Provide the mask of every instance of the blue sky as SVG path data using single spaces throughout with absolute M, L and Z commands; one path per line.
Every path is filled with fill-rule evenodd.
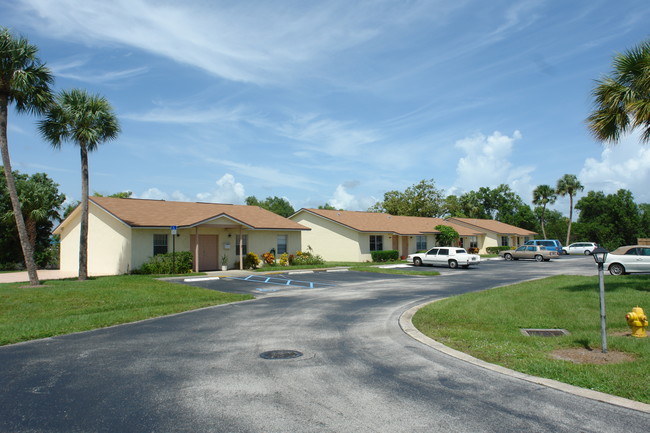
M 649 38 L 650 3 L 644 0 L 508 1 L 495 0 L 417 1 L 270 1 L 20 0 L 0 4 L 1 24 L 29 38 L 56 77 L 55 90 L 79 87 L 104 96 L 112 103 L 123 129 L 118 139 L 104 144 L 90 156 L 90 189 L 104 194 L 130 190 L 134 197 L 243 204 L 246 196 L 287 198 L 296 210 L 328 203 L 349 210 L 366 210 L 390 190 L 402 190 L 424 179 L 434 179 L 436 186 L 453 195 L 506 183 L 528 203 L 533 189 L 540 184 L 554 185 L 564 173 L 576 174 L 586 189 L 613 192 L 622 187 L 632 191 L 637 202 L 650 202 L 650 145 L 642 145 L 633 134 L 614 147 L 604 147 L 591 138 L 586 127 L 594 81 L 611 71 L 612 56 Z M 37 135 L 35 117 L 9 112 L 9 144 L 13 168 L 24 173 L 47 172 L 71 201 L 80 198 L 80 156 L 71 143 L 55 151 Z M 555 208 L 567 214 L 568 199 L 559 199 Z

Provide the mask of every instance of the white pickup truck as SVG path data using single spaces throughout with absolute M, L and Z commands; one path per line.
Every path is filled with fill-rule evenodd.
M 464 248 L 452 247 L 437 247 L 431 249 L 424 253 L 409 254 L 406 261 L 412 262 L 416 267 L 424 264 L 436 266 L 447 266 L 450 268 L 456 268 L 458 267 L 467 268 L 471 265 L 478 265 L 480 262 L 480 256 L 476 254 L 469 254 Z

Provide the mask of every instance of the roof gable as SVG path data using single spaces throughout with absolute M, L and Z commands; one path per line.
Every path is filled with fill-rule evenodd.
M 309 228 L 269 211 L 256 206 L 185 202 L 154 200 L 113 198 L 109 197 L 90 197 L 89 200 L 119 220 L 132 227 L 167 227 L 174 226 L 186 228 L 209 223 L 216 224 L 243 225 L 253 229 L 298 230 L 309 230 Z
M 360 232 L 377 232 L 394 233 L 400 235 L 415 235 L 436 234 L 440 232 L 434 228 L 439 225 L 445 225 L 453 227 L 461 236 L 473 236 L 479 234 L 476 230 L 446 221 L 440 218 L 428 217 L 396 216 L 382 213 L 355 211 L 332 210 L 303 208 L 290 217 L 291 219 L 302 212 L 307 212 L 320 217 L 324 218 Z

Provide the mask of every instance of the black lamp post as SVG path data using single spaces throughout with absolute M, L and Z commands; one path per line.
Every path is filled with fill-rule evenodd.
M 604 265 L 608 252 L 607 250 L 601 247 L 597 247 L 592 253 L 594 259 L 598 266 L 599 281 L 600 299 L 601 336 L 602 353 L 607 353 L 606 328 L 605 294 L 604 285 Z

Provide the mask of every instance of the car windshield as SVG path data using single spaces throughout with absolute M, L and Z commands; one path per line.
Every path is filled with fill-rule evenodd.
M 426 253 L 429 255 L 436 255 L 438 251 L 438 249 L 436 248 L 434 248 L 430 250 Z

